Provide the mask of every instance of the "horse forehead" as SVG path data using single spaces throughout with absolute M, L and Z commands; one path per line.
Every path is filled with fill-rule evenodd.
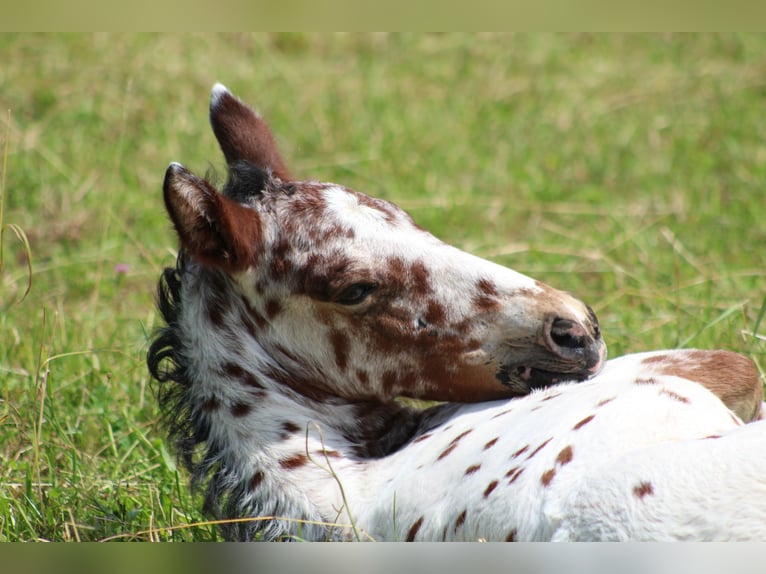
M 390 203 L 369 197 L 340 186 L 329 186 L 322 190 L 321 195 L 325 202 L 326 215 L 342 225 L 353 229 L 379 231 L 385 230 L 390 231 L 397 228 L 412 228 L 411 220 L 401 209 Z

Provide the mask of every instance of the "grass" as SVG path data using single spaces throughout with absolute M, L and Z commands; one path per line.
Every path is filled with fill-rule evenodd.
M 176 243 L 163 209 L 160 188 L 165 166 L 174 159 L 201 173 L 223 163 L 207 124 L 207 96 L 214 81 L 221 81 L 267 115 L 296 174 L 340 183 L 401 204 L 425 227 L 447 241 L 575 293 L 590 302 L 600 316 L 611 355 L 676 346 L 732 349 L 748 354 L 764 370 L 766 295 L 766 140 L 766 37 L 755 35 L 608 36 L 376 35 L 309 36 L 300 35 L 0 35 L 0 111 L 10 110 L 2 202 L 5 225 L 24 232 L 30 246 L 5 233 L 0 286 L 0 540 L 214 540 L 217 536 L 165 448 L 143 356 L 157 318 L 152 297 L 161 268 L 173 262 Z M 34 284 L 24 301 L 31 252 Z

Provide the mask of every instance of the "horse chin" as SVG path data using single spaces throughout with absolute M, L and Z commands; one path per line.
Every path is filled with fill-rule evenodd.
M 591 371 L 571 372 L 558 372 L 525 365 L 509 365 L 500 369 L 496 374 L 496 378 L 504 385 L 514 392 L 520 394 L 526 394 L 534 390 L 569 382 L 580 382 L 591 378 L 596 373 Z

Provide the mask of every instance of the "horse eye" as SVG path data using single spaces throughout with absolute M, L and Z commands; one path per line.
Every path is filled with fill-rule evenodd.
M 357 284 L 354 284 L 342 291 L 335 301 L 337 303 L 345 305 L 355 305 L 360 303 L 363 301 L 378 288 L 378 284 L 374 283 L 361 283 Z

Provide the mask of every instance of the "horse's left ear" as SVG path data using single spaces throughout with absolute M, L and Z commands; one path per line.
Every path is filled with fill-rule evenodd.
M 258 263 L 262 242 L 262 229 L 258 213 L 221 194 L 208 182 L 196 176 L 178 163 L 171 163 L 166 172 L 163 188 L 166 207 L 180 240 L 182 248 L 195 259 L 206 265 L 220 268 L 229 271 L 243 270 Z
M 284 163 L 270 129 L 261 116 L 237 98 L 222 84 L 216 83 L 211 93 L 209 117 L 212 128 L 227 161 L 230 166 L 240 161 L 245 160 L 262 169 L 269 171 L 275 176 L 284 181 L 289 181 L 293 179 Z

